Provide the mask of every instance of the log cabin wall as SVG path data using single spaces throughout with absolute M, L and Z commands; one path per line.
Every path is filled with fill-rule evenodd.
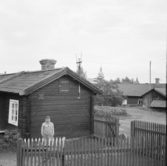
M 0 93 L 0 131 L 3 131 L 5 129 L 4 122 L 4 113 L 5 113 L 4 109 L 5 95 L 2 93 Z
M 4 129 L 19 129 L 20 131 L 21 136 L 24 137 L 25 137 L 26 133 L 26 117 L 24 116 L 26 113 L 26 109 L 23 109 L 23 104 L 24 106 L 26 102 L 26 98 L 28 97 L 22 97 L 16 94 L 7 93 L 3 93 L 3 103 L 4 119 Z M 8 124 L 9 108 L 9 103 L 10 99 L 18 100 L 19 102 L 19 113 L 18 126 L 13 125 L 9 123 Z
M 127 104 L 138 104 L 138 99 L 139 101 L 140 97 L 130 96 L 128 96 L 127 99 Z
M 146 107 L 150 107 L 152 101 L 156 99 L 161 100 L 165 100 L 165 97 L 160 94 L 154 90 L 153 90 L 149 92 L 144 95 L 143 95 L 142 99 L 143 97 L 143 103 Z
M 80 90 L 81 94 L 80 99 L 78 99 L 79 85 L 79 83 L 72 78 L 68 76 L 64 76 L 57 80 L 56 80 L 40 89 L 31 94 L 30 98 L 31 102 L 31 123 L 30 121 L 31 127 L 31 137 L 41 137 L 41 126 L 44 121 L 46 116 L 50 116 L 51 120 L 54 124 L 55 128 L 55 136 L 66 136 L 67 138 L 87 136 L 90 136 L 92 130 L 91 127 L 92 114 L 91 111 L 93 106 L 91 104 L 91 100 L 93 103 L 92 96 L 92 92 L 85 87 L 81 85 Z M 69 83 L 69 91 L 67 92 L 60 92 L 59 86 L 61 81 L 68 81 Z

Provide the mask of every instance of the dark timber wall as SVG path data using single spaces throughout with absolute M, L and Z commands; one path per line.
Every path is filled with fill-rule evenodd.
M 4 130 L 5 129 L 4 122 L 4 115 L 5 117 L 4 113 L 5 113 L 4 109 L 4 105 L 5 99 L 4 101 L 4 96 L 1 92 L 0 95 L 0 130 Z
M 135 97 L 131 96 L 133 97 L 129 96 L 127 98 L 127 104 L 138 104 L 138 99 L 139 101 L 140 97 Z
M 154 90 L 151 91 L 147 93 L 143 96 L 143 103 L 146 107 L 150 107 L 151 103 L 154 99 L 165 100 L 165 97 L 158 93 Z
M 32 93 L 30 97 L 31 103 L 31 119 L 30 123 L 31 127 L 31 137 L 41 137 L 41 126 L 44 121 L 46 116 L 50 116 L 51 120 L 54 124 L 55 128 L 55 136 L 66 136 L 67 138 L 71 137 L 90 136 L 91 132 L 92 132 L 92 128 L 91 124 L 92 116 L 91 109 L 92 111 L 92 103 L 93 101 L 91 91 L 86 88 L 83 86 L 81 86 L 81 95 L 80 99 L 78 99 L 78 95 L 79 83 L 68 76 L 64 76 L 59 79 Z M 62 80 L 68 80 L 69 82 L 70 87 L 69 92 L 59 92 L 59 81 Z M 39 99 L 39 96 L 44 96 L 42 97 L 44 99 Z
M 27 107 L 27 97 L 20 97 L 19 95 L 8 93 L 1 93 L 0 96 L 0 115 L 4 117 L 1 117 L 1 124 L 2 128 L 7 129 L 20 129 L 21 135 L 21 136 L 25 137 L 26 135 L 27 130 L 26 121 L 26 117 L 27 111 L 26 113 Z M 9 109 L 9 103 L 10 99 L 19 100 L 19 117 L 18 126 L 13 125 L 8 123 Z

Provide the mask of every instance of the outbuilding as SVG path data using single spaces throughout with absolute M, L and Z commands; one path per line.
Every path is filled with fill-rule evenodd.
M 95 94 L 101 94 L 101 91 L 95 86 L 86 80 L 82 78 L 77 74 L 71 70 L 67 67 L 63 68 L 54 68 L 56 61 L 52 60 L 45 59 L 40 61 L 42 70 L 38 71 L 28 72 L 21 72 L 17 73 L 0 75 L 0 131 L 2 134 L 5 130 L 10 128 L 19 129 L 22 137 L 29 137 L 33 138 L 41 136 L 40 130 L 41 126 L 44 121 L 46 116 L 50 116 L 51 120 L 54 124 L 55 128 L 55 136 L 64 136 L 68 138 L 76 137 L 89 136 L 93 133 L 93 105 L 94 107 L 93 99 Z
M 166 84 L 129 84 L 118 84 L 119 90 L 122 91 L 122 94 L 124 98 L 123 105 L 127 105 L 132 106 L 142 105 L 146 107 L 149 107 L 162 108 L 166 109 Z

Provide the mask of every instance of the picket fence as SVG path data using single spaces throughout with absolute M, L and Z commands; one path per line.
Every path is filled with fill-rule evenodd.
M 102 137 L 109 138 L 114 137 L 118 138 L 119 134 L 119 119 L 115 117 L 105 116 L 100 115 L 96 114 L 94 116 L 94 136 L 98 137 Z
M 166 166 L 166 137 L 162 135 L 161 139 L 161 143 L 156 146 L 150 146 L 145 142 L 147 142 L 146 137 L 135 137 L 137 138 L 131 137 L 126 139 L 120 138 L 112 138 L 108 139 L 102 138 L 90 138 L 70 139 L 66 140 L 65 138 L 56 138 L 52 140 L 46 142 L 40 139 L 29 139 L 27 140 L 23 139 L 19 139 L 17 145 L 17 166 L 135 166 Z
M 161 142 L 161 137 L 166 136 L 166 125 L 154 123 L 141 121 L 136 121 L 136 120 L 131 122 L 131 137 L 141 137 L 141 136 L 146 138 L 147 141 L 151 143 L 147 145 L 154 146 L 155 146 L 156 143 L 160 144 L 161 143 L 160 140 Z

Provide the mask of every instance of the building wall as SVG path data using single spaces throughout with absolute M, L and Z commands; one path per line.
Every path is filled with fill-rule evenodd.
M 127 104 L 138 104 L 138 100 L 141 98 L 139 97 L 128 96 L 127 99 Z
M 165 97 L 158 93 L 154 90 L 151 91 L 147 93 L 142 97 L 143 99 L 143 105 L 147 106 L 145 107 L 150 107 L 151 103 L 154 99 L 165 100 Z
M 24 137 L 26 136 L 26 119 L 24 115 L 26 114 L 25 112 L 25 108 L 23 111 L 23 107 L 25 103 L 25 97 L 20 97 L 19 95 L 7 93 L 1 93 L 0 96 L 1 96 L 0 99 L 0 104 L 1 102 L 0 111 L 2 116 L 3 114 L 3 119 L 2 117 L 3 123 L 3 128 L 6 129 L 20 129 L 21 136 Z M 8 123 L 9 109 L 9 103 L 10 99 L 19 100 L 19 117 L 18 126 L 13 125 Z
M 55 128 L 55 136 L 62 136 L 71 137 L 90 136 L 91 132 L 92 119 L 91 106 L 91 98 L 92 94 L 91 93 L 88 89 L 83 86 L 81 86 L 81 96 L 78 100 L 79 83 L 68 76 L 64 76 L 59 79 L 51 83 L 31 94 L 30 98 L 31 102 L 31 119 L 31 123 L 30 121 L 31 127 L 31 137 L 40 137 L 41 135 L 41 126 L 44 121 L 46 116 L 50 116 L 51 120 L 54 124 Z M 59 92 L 59 81 L 62 80 L 68 80 L 69 82 L 70 87 L 69 92 L 64 92 L 66 93 Z M 39 99 L 39 96 L 44 96 L 42 97 L 44 99 Z
M 3 107 L 4 100 L 4 96 L 1 92 L 0 97 L 0 130 L 4 130 L 5 128 L 4 123 L 4 119 L 3 121 L 4 117 L 4 105 Z

